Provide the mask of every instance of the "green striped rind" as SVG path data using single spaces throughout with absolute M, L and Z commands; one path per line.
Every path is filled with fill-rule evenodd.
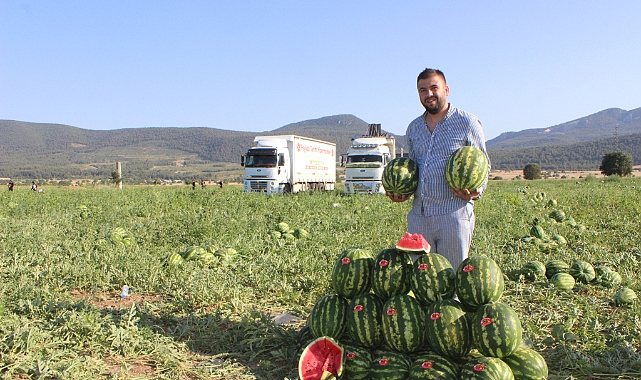
M 604 266 L 596 266 L 595 269 L 596 278 L 593 281 L 602 285 L 606 287 L 613 287 L 618 285 L 621 283 L 622 279 L 619 273 L 612 269 L 608 267 Z
M 386 300 L 391 297 L 398 294 L 404 294 L 408 293 L 410 289 L 411 263 L 407 254 L 394 248 L 382 250 L 375 259 L 374 268 L 372 272 L 372 289 L 382 300 Z
M 550 278 L 556 274 L 559 273 L 568 273 L 569 271 L 570 265 L 564 261 L 562 260 L 552 260 L 546 263 L 546 275 L 549 279 Z
M 616 306 L 623 306 L 631 304 L 637 301 L 638 298 L 635 292 L 629 288 L 625 287 L 616 292 L 614 298 L 614 302 Z
M 548 378 L 548 367 L 544 358 L 537 352 L 529 348 L 521 347 L 515 351 L 512 355 L 502 358 L 501 358 L 511 369 L 516 380 L 540 380 Z
M 461 367 L 460 375 L 459 379 L 464 380 L 476 379 L 477 380 L 514 380 L 515 378 L 509 366 L 500 359 L 493 357 L 486 357 L 482 356 L 480 357 L 476 357 L 464 363 Z
M 469 257 L 462 262 L 457 270 L 455 281 L 456 293 L 461 303 L 466 307 L 472 310 L 476 309 L 482 305 L 499 300 L 504 290 L 504 280 L 502 271 L 496 262 L 487 256 L 480 255 Z
M 359 380 L 368 379 L 371 365 L 373 360 L 373 356 L 371 352 L 365 348 L 348 345 L 344 345 L 344 368 L 343 373 L 344 379 Z
M 522 326 L 519 318 L 515 311 L 508 305 L 503 303 L 492 303 L 480 307 L 472 316 L 471 323 L 474 346 L 482 355 L 501 358 L 513 354 L 519 347 L 522 341 Z
M 398 352 L 407 353 L 415 352 L 423 346 L 426 338 L 425 325 L 425 316 L 420 304 L 416 299 L 406 294 L 400 294 L 388 299 L 383 306 L 382 325 L 384 340 L 391 349 Z
M 370 369 L 370 379 L 375 380 L 379 379 L 382 380 L 404 380 L 408 379 L 412 361 L 410 357 L 402 353 L 389 351 L 386 351 L 374 356 Z
M 547 239 L 547 235 L 541 226 L 537 225 L 535 225 L 531 227 L 530 231 L 530 235 L 539 239 Z
M 314 337 L 317 338 L 325 336 L 337 339 L 346 331 L 346 320 L 348 304 L 347 300 L 341 296 L 336 294 L 322 296 L 318 299 L 311 311 L 307 322 Z
M 576 284 L 575 278 L 568 273 L 561 272 L 554 275 L 550 278 L 550 283 L 553 284 L 555 288 L 562 290 L 569 290 L 573 289 Z
M 382 319 L 383 309 L 383 303 L 377 295 L 370 293 L 358 295 L 351 299 L 347 312 L 347 330 L 351 339 L 360 346 L 368 348 L 374 348 L 380 345 L 383 341 Z
M 424 305 L 429 305 L 441 299 L 453 298 L 455 294 L 455 280 L 456 274 L 449 261 L 443 256 L 437 253 L 428 253 L 420 256 L 412 265 L 412 273 L 410 279 L 410 287 L 416 298 L 420 302 Z
M 549 215 L 549 217 L 560 223 L 564 221 L 566 217 L 566 215 L 563 211 L 559 210 L 553 210 Z
M 320 375 L 325 371 L 334 375 L 329 377 L 321 377 L 324 379 L 335 379 L 341 377 L 344 367 L 344 351 L 338 342 L 328 337 L 320 337 L 307 345 L 300 356 L 299 361 L 299 378 L 303 380 L 308 379 L 321 379 Z
M 586 284 L 590 282 L 595 279 L 596 275 L 594 268 L 590 263 L 583 261 L 576 261 L 569 269 L 569 274 L 573 276 L 577 282 L 581 283 Z
M 539 279 L 545 278 L 546 269 L 545 264 L 537 260 L 526 263 L 521 270 L 521 272 L 527 280 L 531 281 L 535 281 Z
M 166 260 L 166 263 L 170 265 L 176 265 L 182 263 L 184 260 L 182 256 L 178 253 L 174 252 L 169 255 Z
M 459 369 L 457 364 L 449 358 L 436 354 L 426 354 L 418 357 L 411 363 L 409 379 L 424 380 L 458 380 Z
M 469 318 L 460 303 L 452 299 L 448 299 L 435 302 L 426 310 L 426 333 L 429 344 L 436 353 L 455 359 L 462 357 L 468 354 L 472 347 L 472 333 Z
M 191 246 L 186 248 L 182 255 L 185 260 L 196 260 L 202 255 L 208 251 L 204 248 L 199 246 Z
M 332 277 L 332 285 L 336 293 L 346 298 L 350 299 L 359 294 L 368 292 L 371 287 L 371 274 L 374 264 L 374 258 L 370 251 L 365 249 L 352 247 L 345 250 L 340 254 L 333 268 Z
M 391 193 L 396 193 L 400 195 L 410 195 L 414 193 L 418 185 L 418 168 L 415 162 L 407 157 L 400 157 L 398 158 L 392 159 L 384 169 L 382 176 L 382 184 L 386 192 Z
M 447 162 L 445 171 L 446 181 L 451 188 L 456 189 L 467 189 L 473 191 L 480 188 L 486 180 L 488 176 L 488 160 L 486 155 L 478 148 L 471 146 L 465 146 L 460 148 L 451 155 Z

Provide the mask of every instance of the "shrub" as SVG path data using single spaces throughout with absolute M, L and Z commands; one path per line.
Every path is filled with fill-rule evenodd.
M 633 164 L 632 157 L 629 153 L 625 152 L 612 152 L 604 155 L 600 169 L 602 174 L 606 176 L 617 175 L 622 176 L 626 176 L 631 174 Z
M 540 179 L 541 177 L 541 169 L 539 165 L 537 164 L 528 164 L 524 167 L 523 172 L 523 177 L 527 180 L 531 180 Z

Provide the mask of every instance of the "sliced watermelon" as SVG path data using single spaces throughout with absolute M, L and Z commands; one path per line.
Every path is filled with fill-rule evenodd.
M 403 251 L 412 253 L 417 254 L 429 253 L 431 248 L 430 244 L 428 243 L 422 235 L 418 233 L 414 234 L 411 234 L 407 231 L 401 240 L 397 243 L 396 248 Z
M 309 343 L 302 353 L 299 360 L 299 378 L 302 380 L 322 380 L 338 378 L 342 374 L 343 368 L 343 349 L 336 341 L 329 337 L 320 337 Z

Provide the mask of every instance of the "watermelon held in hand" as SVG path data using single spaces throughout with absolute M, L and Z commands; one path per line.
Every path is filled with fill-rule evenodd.
M 328 337 L 320 337 L 309 344 L 304 350 L 299 359 L 299 378 L 302 380 L 321 380 L 337 378 L 342 375 L 343 367 L 343 356 L 344 352 L 342 347 L 334 340 Z
M 396 247 L 399 250 L 410 253 L 414 254 L 418 254 L 429 253 L 431 248 L 430 244 L 426 241 L 424 237 L 419 233 L 413 234 L 406 232 L 405 234 L 397 244 Z
M 407 157 L 398 157 L 390 161 L 383 171 L 382 178 L 382 184 L 386 192 L 393 194 L 395 193 L 402 196 L 413 194 L 418 186 L 418 167 L 414 161 Z
M 474 191 L 480 188 L 486 180 L 488 176 L 489 167 L 487 157 L 483 151 L 473 146 L 463 146 L 453 153 L 448 160 L 445 171 L 446 182 L 451 189 L 467 189 L 470 191 Z

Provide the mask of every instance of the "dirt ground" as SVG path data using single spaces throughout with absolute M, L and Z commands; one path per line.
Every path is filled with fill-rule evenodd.
M 567 177 L 563 179 L 573 179 L 584 178 L 589 175 L 593 175 L 596 177 L 603 177 L 600 171 L 597 170 L 593 171 L 565 171 L 551 172 L 550 179 L 556 178 L 557 179 L 562 179 L 563 175 Z M 514 170 L 510 171 L 500 170 L 492 170 L 490 174 L 491 178 L 500 177 L 506 180 L 511 180 L 520 175 L 522 178 L 523 174 L 523 170 Z M 542 171 L 542 176 L 544 174 Z

